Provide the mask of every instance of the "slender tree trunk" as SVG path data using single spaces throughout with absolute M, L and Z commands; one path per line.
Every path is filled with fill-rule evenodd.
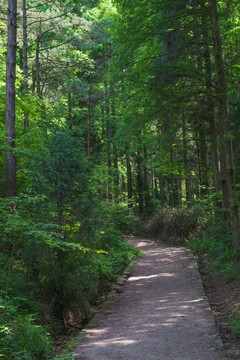
M 6 75 L 6 109 L 5 120 L 6 140 L 6 144 L 8 147 L 15 148 L 15 140 L 16 136 L 15 131 L 15 91 L 16 69 L 16 60 L 17 38 L 17 0 L 8 0 L 8 37 L 7 52 Z M 6 155 L 6 193 L 7 197 L 11 197 L 17 194 L 16 164 L 16 158 L 13 152 L 8 149 Z
M 182 116 L 182 124 L 183 144 L 183 152 L 184 172 L 186 197 L 186 201 L 188 202 L 189 205 L 193 200 L 193 197 L 191 183 L 191 178 L 189 169 L 188 158 L 188 143 L 187 136 L 186 121 L 184 116 Z
M 143 169 L 143 191 L 144 207 L 147 211 L 150 207 L 150 196 L 149 191 L 148 174 L 148 170 L 146 166 L 144 164 Z M 144 145 L 143 153 L 143 157 L 144 163 L 147 158 L 147 149 Z
M 67 115 L 68 126 L 71 131 L 72 128 L 72 124 L 73 126 L 72 119 L 72 100 L 71 93 L 68 93 L 68 117 Z
M 114 182 L 115 190 L 117 193 L 118 195 L 119 191 L 119 177 L 118 160 L 118 153 L 116 144 L 114 142 L 113 147 L 113 152 L 114 156 L 113 160 L 114 164 Z
M 209 186 L 208 181 L 208 169 L 207 150 L 207 146 L 206 127 L 206 123 L 204 120 L 204 116 L 201 110 L 200 112 L 199 131 L 199 135 L 200 165 L 200 192 L 201 196 L 207 195 L 209 191 L 208 190 Z
M 220 168 L 219 155 L 217 139 L 217 132 L 215 116 L 214 111 L 214 107 L 213 100 L 210 95 L 210 98 L 208 98 L 208 107 L 209 121 L 210 129 L 211 149 L 211 153 L 213 170 L 213 174 L 215 191 L 217 192 L 221 190 L 220 175 Z
M 153 199 L 157 199 L 159 198 L 158 189 L 157 178 L 155 174 L 154 175 L 154 171 L 153 167 L 151 171 L 152 185 L 152 197 Z
M 200 150 L 199 133 L 197 127 L 195 130 L 196 145 L 197 159 L 198 175 L 198 179 L 193 186 L 193 195 L 194 193 L 197 198 L 200 196 L 199 188 L 201 183 L 201 165 L 200 154 Z
M 124 193 L 126 190 L 126 185 L 125 180 L 123 174 L 121 177 L 121 186 Z
M 207 111 L 209 122 L 210 132 L 211 148 L 212 164 L 213 168 L 214 180 L 215 191 L 217 192 L 221 189 L 220 178 L 219 154 L 218 148 L 217 135 L 217 131 L 215 115 L 215 108 L 213 99 L 212 94 L 212 76 L 211 63 L 209 49 L 207 48 L 205 52 L 206 80 L 206 89 L 208 94 L 207 97 Z
M 143 187 L 143 182 L 142 165 L 142 155 L 140 151 L 141 150 L 138 150 L 137 157 L 137 189 L 139 208 L 139 213 L 142 214 L 144 210 L 144 204 Z
M 158 177 L 159 181 L 160 193 L 160 202 L 162 207 L 166 206 L 165 205 L 165 193 L 164 178 L 162 174 L 161 173 Z
M 168 180 L 169 199 L 169 205 L 173 207 L 178 205 L 179 196 L 178 191 L 178 177 L 174 174 L 170 174 Z M 171 163 L 175 163 L 176 159 L 176 155 L 172 148 L 171 150 L 170 159 Z
M 111 128 L 109 120 L 109 110 L 106 115 L 107 115 L 107 122 L 106 126 L 107 138 L 107 156 L 108 172 L 110 176 L 111 174 L 112 161 L 111 154 Z
M 177 176 L 173 176 L 173 190 L 174 202 L 174 206 L 176 206 L 180 205 L 179 200 L 180 199 L 179 196 L 179 178 Z
M 113 156 L 114 174 L 114 185 L 115 189 L 114 190 L 117 196 L 119 195 L 120 180 L 119 176 L 118 161 L 118 149 L 115 142 L 113 140 Z M 114 122 L 115 116 L 115 108 L 113 103 L 111 107 L 112 111 L 112 118 Z M 116 131 L 114 127 L 111 130 L 114 131 L 114 135 Z
M 90 81 L 89 87 L 88 102 L 88 145 L 87 149 L 88 159 L 90 162 L 91 152 L 91 101 L 92 87 L 91 78 Z
M 36 56 L 35 60 L 36 68 L 36 76 L 35 74 L 36 82 L 36 88 L 38 96 L 41 97 L 41 92 L 40 75 L 40 45 L 42 34 L 42 22 L 40 17 L 40 27 L 39 32 L 37 37 L 36 50 Z
M 173 178 L 171 174 L 170 177 L 169 175 L 167 179 L 168 191 L 168 202 L 170 207 L 174 207 L 174 192 L 173 188 L 174 190 Z
M 205 46 L 203 57 L 204 59 L 206 78 L 206 92 L 207 90 L 206 105 L 207 111 L 206 111 L 208 119 L 210 132 L 211 150 L 212 165 L 214 182 L 215 191 L 217 192 L 221 189 L 220 178 L 220 169 L 219 156 L 217 136 L 217 131 L 215 115 L 215 107 L 213 99 L 213 93 L 212 95 L 213 90 L 212 83 L 212 66 L 210 52 L 208 44 L 209 38 L 208 32 L 208 28 L 205 23 L 205 13 L 203 13 L 202 24 L 202 28 L 203 40 L 206 45 Z M 202 4 L 204 10 L 205 6 L 206 5 Z
M 182 205 L 182 200 L 183 196 L 182 191 L 182 180 L 179 176 L 177 180 L 178 194 L 178 205 Z
M 28 45 L 27 26 L 27 15 L 26 0 L 23 0 L 23 68 L 25 81 L 24 82 L 24 90 L 25 96 L 27 99 L 28 89 Z M 24 114 L 24 130 L 28 129 L 29 127 L 29 121 L 28 114 L 26 111 Z
M 110 115 L 110 110 L 109 99 L 107 90 L 107 86 L 105 83 L 105 109 L 106 117 L 105 115 L 106 121 L 106 139 L 107 167 L 108 176 L 107 183 L 107 188 L 108 198 L 112 200 L 113 199 L 113 195 L 112 186 L 113 185 L 112 180 L 112 146 L 111 142 L 112 130 L 110 121 L 111 113 Z
M 129 201 L 131 200 L 133 195 L 132 190 L 132 173 L 130 157 L 127 157 L 127 183 L 128 199 Z M 129 202 L 129 207 L 131 207 L 131 203 Z
M 226 85 L 222 51 L 222 45 L 219 27 L 217 8 L 217 0 L 210 0 L 209 3 L 212 29 L 216 71 L 217 73 L 218 96 L 219 104 L 219 116 L 220 138 L 220 149 L 221 171 L 221 175 L 224 207 L 230 207 L 230 215 L 232 234 L 233 247 L 235 251 L 240 250 L 240 227 L 236 192 L 234 166 L 233 153 L 228 109 L 227 89 Z

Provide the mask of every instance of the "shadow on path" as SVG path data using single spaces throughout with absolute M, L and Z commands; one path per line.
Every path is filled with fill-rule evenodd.
M 72 358 L 86 360 L 216 360 L 226 359 L 221 349 L 222 344 L 218 336 L 213 317 L 209 309 L 195 261 L 186 249 L 179 247 L 170 247 L 163 244 L 157 244 L 149 240 L 134 238 L 129 241 L 135 246 L 145 251 L 145 255 L 139 259 L 129 279 L 122 287 L 122 291 L 111 300 L 105 303 L 94 320 L 98 327 L 86 331 L 86 336 L 74 353 Z

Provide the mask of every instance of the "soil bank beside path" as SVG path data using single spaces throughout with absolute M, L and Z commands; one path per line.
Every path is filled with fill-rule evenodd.
M 180 247 L 172 247 L 143 238 L 131 238 L 129 243 L 145 251 L 145 255 L 138 259 L 137 263 L 129 278 L 124 284 L 114 298 L 110 301 L 105 302 L 94 319 L 97 327 L 86 330 L 86 335 L 72 355 L 74 359 L 89 360 L 222 360 L 226 358 L 222 350 L 222 343 L 218 336 L 213 316 L 210 311 L 196 263 L 187 249 Z

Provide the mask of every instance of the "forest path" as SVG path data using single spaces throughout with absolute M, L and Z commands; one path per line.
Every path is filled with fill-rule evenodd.
M 217 330 L 205 296 L 200 276 L 195 262 L 189 251 L 181 247 L 170 247 L 165 244 L 157 244 L 150 240 L 142 238 L 131 238 L 129 243 L 145 251 L 145 255 L 138 259 L 137 263 L 129 278 L 121 288 L 121 292 L 116 294 L 112 300 L 105 302 L 95 318 L 96 328 L 88 329 L 85 336 L 73 355 L 73 359 L 90 360 L 221 360 L 226 359 L 221 349 L 221 342 L 217 335 Z

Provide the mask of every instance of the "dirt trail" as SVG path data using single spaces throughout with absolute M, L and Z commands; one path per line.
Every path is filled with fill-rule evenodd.
M 170 247 L 164 244 L 156 244 L 150 240 L 134 238 L 129 241 L 135 246 L 145 251 L 145 255 L 139 259 L 129 278 L 121 288 L 121 292 L 117 294 L 112 300 L 105 302 L 93 322 L 97 324 L 96 328 L 87 330 L 86 336 L 73 354 L 73 359 L 90 360 L 221 360 L 226 359 L 221 349 L 222 343 L 218 336 L 216 327 L 205 296 L 202 284 L 195 261 L 187 250 L 181 247 Z

